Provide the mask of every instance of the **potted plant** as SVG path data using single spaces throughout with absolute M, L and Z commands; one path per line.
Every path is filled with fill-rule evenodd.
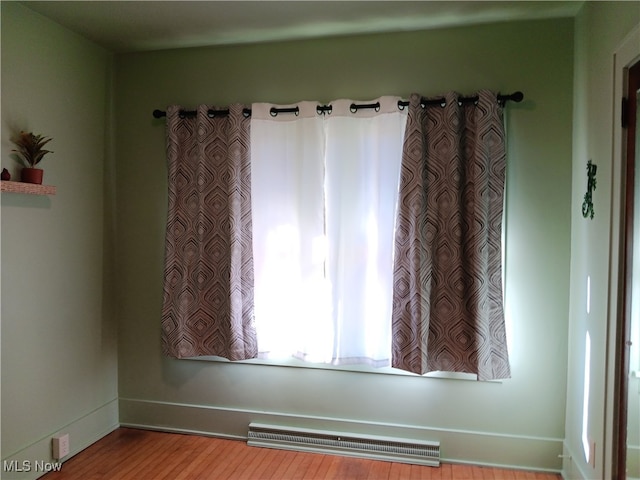
M 21 172 L 21 180 L 27 183 L 42 184 L 43 170 L 35 167 L 46 154 L 54 152 L 42 148 L 53 139 L 40 135 L 36 135 L 31 132 L 27 132 L 21 131 L 17 138 L 11 141 L 19 148 L 12 150 L 23 164 L 24 166 Z

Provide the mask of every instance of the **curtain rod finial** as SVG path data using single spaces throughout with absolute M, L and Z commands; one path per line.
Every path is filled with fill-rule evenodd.
M 512 94 L 510 99 L 515 102 L 520 102 L 524 99 L 524 95 L 521 91 L 517 91 Z

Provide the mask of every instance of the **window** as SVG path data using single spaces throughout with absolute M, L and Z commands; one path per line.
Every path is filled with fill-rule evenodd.
M 219 111 L 202 104 L 194 113 L 172 105 L 167 112 L 169 192 L 162 329 L 163 352 L 177 358 L 217 356 L 233 360 L 287 356 L 333 364 L 387 365 L 418 374 L 436 371 L 473 373 L 482 381 L 510 377 L 503 307 L 501 246 L 504 182 L 506 159 L 501 106 L 494 93 L 484 90 L 475 97 L 461 99 L 454 91 L 435 101 L 413 93 L 408 103 L 388 96 L 368 105 L 339 100 L 326 107 L 310 101 L 281 109 L 256 103 L 249 112 L 238 103 Z
M 285 113 L 272 117 L 269 104 L 252 105 L 251 128 L 253 240 L 255 276 L 255 315 L 259 352 L 263 358 L 295 357 L 315 362 L 336 364 L 367 363 L 376 366 L 389 365 L 391 352 L 391 321 L 394 229 L 401 159 L 406 113 L 397 108 L 398 97 L 385 97 L 378 100 L 381 109 L 350 109 L 352 101 L 333 101 L 331 114 L 319 115 L 316 109 L 317 103 L 305 102 L 298 104 L 298 114 Z

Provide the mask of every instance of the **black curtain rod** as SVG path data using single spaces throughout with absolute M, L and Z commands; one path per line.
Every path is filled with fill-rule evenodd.
M 508 101 L 512 101 L 518 103 L 524 99 L 524 95 L 520 90 L 508 95 L 497 94 L 497 102 L 503 106 Z M 420 103 L 423 108 L 428 105 L 439 105 L 443 107 L 446 105 L 446 98 L 441 98 L 427 99 L 423 97 Z M 459 97 L 458 100 L 459 104 L 463 104 L 476 103 L 479 99 L 478 95 L 471 97 Z M 398 105 L 400 109 L 409 105 L 409 101 L 399 101 Z
M 497 99 L 498 103 L 504 106 L 507 101 L 512 101 L 518 103 L 522 101 L 524 97 L 523 92 L 517 91 L 508 95 L 497 94 Z M 294 107 L 281 108 L 271 107 L 270 114 L 275 117 L 280 113 L 290 113 L 299 114 L 299 107 Z M 379 110 L 380 102 L 369 104 L 358 104 L 352 103 L 349 110 L 353 113 L 360 109 L 374 109 Z M 422 97 L 421 104 L 423 108 L 429 105 L 439 105 L 443 107 L 446 105 L 446 98 L 427 99 Z M 225 116 L 229 114 L 229 109 L 218 110 L 210 109 L 206 112 L 211 119 L 217 116 Z M 478 95 L 473 97 L 460 97 L 457 101 L 461 104 L 476 103 L 478 100 Z M 320 105 L 316 107 L 317 114 L 322 114 L 327 112 L 331 113 L 332 109 L 332 105 Z M 182 118 L 195 116 L 197 111 L 181 110 L 179 114 Z M 157 109 L 153 111 L 153 118 L 159 118 L 166 117 L 166 112 Z M 398 108 L 402 109 L 409 105 L 409 101 L 398 101 Z M 245 108 L 242 114 L 246 117 L 251 116 L 251 109 Z
M 218 110 L 210 109 L 207 111 L 207 115 L 212 118 L 218 116 L 225 116 L 229 114 L 229 109 L 222 109 Z M 181 110 L 178 115 L 182 118 L 195 116 L 197 112 L 194 110 L 191 111 L 187 110 Z M 166 112 L 158 109 L 153 110 L 153 118 L 159 118 L 166 117 Z M 251 116 L 251 109 L 244 108 L 242 112 L 245 117 Z

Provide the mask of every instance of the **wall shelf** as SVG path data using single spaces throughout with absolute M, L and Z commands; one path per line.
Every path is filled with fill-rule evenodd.
M 56 187 L 51 185 L 46 185 L 32 184 L 23 182 L 5 181 L 0 181 L 0 191 L 4 192 L 37 195 L 56 195 Z

